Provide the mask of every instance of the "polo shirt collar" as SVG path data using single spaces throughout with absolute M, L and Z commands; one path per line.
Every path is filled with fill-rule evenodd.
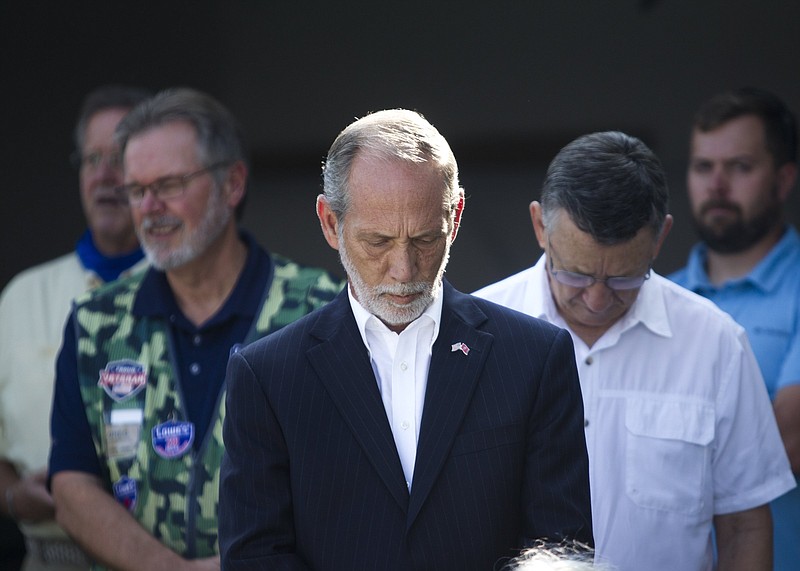
M 211 326 L 235 316 L 255 317 L 266 286 L 272 278 L 273 265 L 269 256 L 255 241 L 249 233 L 241 231 L 240 236 L 245 243 L 248 251 L 244 267 L 231 293 L 221 308 L 203 327 Z M 132 312 L 135 316 L 166 318 L 175 315 L 182 315 L 171 288 L 164 272 L 151 267 L 147 272 L 137 293 Z
M 704 243 L 698 243 L 691 250 L 687 264 L 686 283 L 687 289 L 698 292 L 719 290 L 727 286 L 735 286 L 748 284 L 765 292 L 771 292 L 778 288 L 784 278 L 785 262 L 790 253 L 800 248 L 800 237 L 794 227 L 787 225 L 781 239 L 770 251 L 753 269 L 750 273 L 742 277 L 727 282 L 719 287 L 711 283 L 705 269 L 708 249 Z

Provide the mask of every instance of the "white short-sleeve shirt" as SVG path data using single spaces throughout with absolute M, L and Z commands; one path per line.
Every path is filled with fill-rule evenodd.
M 713 516 L 759 507 L 796 486 L 759 370 L 743 329 L 712 303 L 655 274 L 644 283 L 631 309 L 590 348 L 570 329 L 558 313 L 550 291 L 543 255 L 535 266 L 478 291 L 476 295 L 551 322 L 570 331 L 574 342 L 585 409 L 585 429 L 590 465 L 593 523 L 597 559 L 609 562 L 622 571 L 703 571 L 712 569 L 713 552 L 711 538 Z

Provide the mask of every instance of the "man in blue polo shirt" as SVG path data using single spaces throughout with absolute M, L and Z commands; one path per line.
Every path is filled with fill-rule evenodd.
M 152 269 L 76 299 L 57 364 L 49 472 L 58 521 L 100 566 L 116 569 L 219 569 L 217 517 L 219 468 L 223 451 L 224 383 L 227 358 L 245 343 L 264 336 L 329 301 L 343 284 L 322 270 L 303 267 L 277 255 L 268 254 L 237 226 L 236 216 L 244 201 L 247 171 L 243 138 L 231 114 L 210 96 L 188 89 L 164 91 L 133 109 L 115 130 L 123 160 L 124 183 L 117 191 L 128 200 L 139 240 Z
M 783 209 L 797 178 L 797 139 L 796 120 L 784 103 L 771 93 L 754 88 L 744 88 L 716 95 L 702 106 L 695 117 L 692 132 L 687 184 L 695 226 L 701 241 L 691 251 L 687 266 L 669 277 L 676 282 L 712 300 L 745 328 L 761 369 L 774 409 L 781 435 L 795 475 L 800 471 L 800 239 L 796 229 L 784 222 Z M 800 488 L 795 488 L 771 503 L 774 524 L 775 570 L 796 569 L 800 556 Z

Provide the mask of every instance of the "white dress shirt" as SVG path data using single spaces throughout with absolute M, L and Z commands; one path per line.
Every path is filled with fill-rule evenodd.
M 376 317 L 367 311 L 352 295 L 352 290 L 348 286 L 348 296 L 362 339 L 366 345 L 404 473 L 409 493 L 412 485 L 416 454 L 432 350 L 433 345 L 438 335 L 442 309 L 442 292 L 440 287 L 437 295 L 421 316 L 411 323 L 399 334 L 392 331 Z
M 742 511 L 763 505 L 794 487 L 794 481 L 759 369 L 742 328 L 712 303 L 653 273 L 629 311 L 589 348 L 567 325 L 559 314 L 551 295 L 543 255 L 535 266 L 478 291 L 474 294 L 543 319 L 569 330 L 573 338 L 585 408 L 585 431 L 589 456 L 594 534 L 597 560 L 610 562 L 621 571 L 704 571 L 713 569 L 711 534 L 714 515 Z

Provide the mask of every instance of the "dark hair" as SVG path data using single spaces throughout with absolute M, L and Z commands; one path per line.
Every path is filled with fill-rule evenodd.
M 140 87 L 120 85 L 106 85 L 97 88 L 89 93 L 83 100 L 74 132 L 74 139 L 77 151 L 82 152 L 85 139 L 86 130 L 89 122 L 96 113 L 109 109 L 131 109 L 152 95 L 150 91 Z
M 551 162 L 544 183 L 541 198 L 544 226 L 551 229 L 555 217 L 563 210 L 580 230 L 589 234 L 600 244 L 609 245 L 625 242 L 633 238 L 642 227 L 650 226 L 657 237 L 660 233 L 667 215 L 668 191 L 665 174 L 657 157 L 641 140 L 621 132 L 611 131 L 583 135 L 565 146 Z
M 713 97 L 704 103 L 695 115 L 693 126 L 701 132 L 710 131 L 733 119 L 747 115 L 754 115 L 763 122 L 767 148 L 774 159 L 776 167 L 789 163 L 797 162 L 797 131 L 796 118 L 780 98 L 766 90 L 750 87 L 744 87 L 739 89 L 723 92 Z

